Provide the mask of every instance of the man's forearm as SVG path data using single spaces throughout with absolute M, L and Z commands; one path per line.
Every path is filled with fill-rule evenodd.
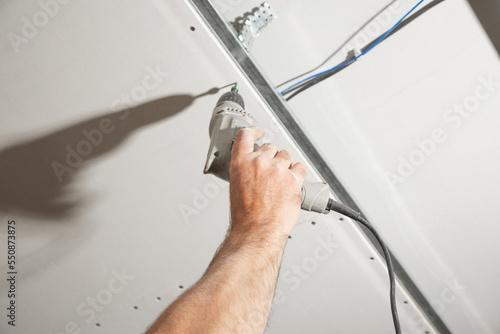
M 165 310 L 147 334 L 184 333 L 263 333 L 269 316 L 284 248 L 289 234 L 297 222 L 300 212 L 301 190 L 307 171 L 305 165 L 298 163 L 294 165 L 292 155 L 285 150 L 279 151 L 274 145 L 267 143 L 254 151 L 256 141 L 264 137 L 264 131 L 257 128 L 245 128 L 238 132 L 232 148 L 230 171 L 231 231 L 213 259 L 202 279 Z
M 157 333 L 262 333 L 265 329 L 272 303 L 284 247 L 287 239 L 287 235 L 271 232 L 237 231 L 232 230 L 219 249 L 203 277 L 197 284 L 187 291 L 166 310 L 147 333 L 150 334 Z

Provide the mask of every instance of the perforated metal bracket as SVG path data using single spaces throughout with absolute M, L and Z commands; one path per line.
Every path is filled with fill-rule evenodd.
M 248 52 L 251 48 L 255 39 L 270 23 L 272 21 L 278 17 L 277 12 L 265 1 L 261 6 L 255 9 L 244 17 L 244 22 L 240 25 L 238 33 L 238 38 L 245 47 Z

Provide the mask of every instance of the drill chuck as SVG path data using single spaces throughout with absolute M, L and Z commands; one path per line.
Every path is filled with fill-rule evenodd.
M 223 94 L 219 99 L 217 103 L 217 105 L 219 105 L 225 102 L 233 102 L 237 104 L 243 109 L 245 108 L 244 101 L 242 97 L 238 92 L 237 89 L 236 90 L 232 90 L 229 92 Z

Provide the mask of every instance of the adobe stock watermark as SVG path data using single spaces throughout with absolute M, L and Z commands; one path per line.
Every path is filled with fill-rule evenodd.
M 401 13 L 401 5 L 399 1 L 395 1 L 394 3 L 388 6 L 386 10 L 383 11 L 372 20 L 352 39 L 342 48 L 342 53 L 347 56 L 353 50 L 359 50 L 367 45 L 387 31 L 391 26 L 395 18 L 399 18 Z
M 138 105 L 148 97 L 150 92 L 154 90 L 168 77 L 168 73 L 162 71 L 158 64 L 154 70 L 149 65 L 146 69 L 147 74 L 145 74 L 140 85 L 134 86 L 129 93 L 125 93 L 121 94 L 120 98 L 112 102 L 111 107 L 112 111 L 117 111 L 123 107 L 124 111 L 114 123 L 109 117 L 103 117 L 94 128 L 81 130 L 81 140 L 73 147 L 68 144 L 65 148 L 67 153 L 64 161 L 53 161 L 51 165 L 54 172 L 60 183 L 63 182 L 63 175 L 73 173 L 73 171 L 81 166 L 85 159 L 91 155 L 95 148 L 101 145 L 107 136 L 111 135 L 119 125 L 119 121 L 124 121 L 130 114 L 130 109 Z
M 431 305 L 438 315 L 444 314 L 448 306 L 454 303 L 464 294 L 468 287 L 459 283 L 457 278 L 453 280 L 444 280 L 445 287 L 441 291 L 438 297 L 433 299 L 430 303 Z M 426 321 L 420 313 L 416 312 L 411 316 L 410 321 L 411 325 L 421 330 L 425 330 L 427 326 Z
M 317 243 L 312 252 L 312 255 L 304 258 L 298 265 L 294 265 L 289 269 L 279 274 L 282 280 L 280 282 L 281 288 L 276 288 L 271 307 L 271 315 L 274 308 L 285 303 L 287 299 L 283 289 L 283 285 L 288 285 L 291 291 L 297 291 L 300 287 L 303 281 L 309 279 L 312 274 L 318 270 L 320 264 L 326 261 L 337 251 L 340 246 L 334 239 L 333 230 L 325 236 L 321 236 L 316 239 Z M 235 319 L 239 333 L 254 333 L 256 329 L 260 329 L 267 321 L 267 314 L 262 310 L 267 310 L 270 305 L 266 302 L 262 302 L 250 311 L 246 319 Z
M 183 221 L 187 224 L 191 224 L 193 219 L 197 217 L 207 209 L 212 201 L 223 193 L 228 197 L 228 193 L 223 191 L 229 188 L 229 183 L 216 177 L 213 175 L 209 175 L 210 181 L 201 186 L 193 188 L 191 199 L 183 202 L 178 205 L 178 209 Z M 266 134 L 263 142 L 272 142 L 277 133 L 281 133 L 281 131 L 276 123 L 271 120 L 267 126 L 268 127 L 262 126 L 262 128 Z
M 500 81 L 496 81 L 491 74 L 487 79 L 482 76 L 478 77 L 479 84 L 475 88 L 472 94 L 465 97 L 461 103 L 457 104 L 443 112 L 442 117 L 444 125 L 433 129 L 422 139 L 416 139 L 413 141 L 414 147 L 407 156 L 398 155 L 399 164 L 394 170 L 385 172 L 388 181 L 394 186 L 404 183 L 409 178 L 434 154 L 439 150 L 437 149 L 449 139 L 449 133 L 451 130 L 456 131 L 460 129 L 465 121 L 474 115 L 484 101 L 488 100 L 500 87 Z
M 10 31 L 7 36 L 16 54 L 20 52 L 20 47 L 22 44 L 26 45 L 31 40 L 37 36 L 40 30 L 44 28 L 60 11 L 61 5 L 67 5 L 71 0 L 40 0 L 37 2 L 40 10 L 36 11 L 30 18 L 23 16 L 21 19 L 22 23 L 19 33 Z
M 254 306 L 248 313 L 247 318 L 235 318 L 236 326 L 237 329 L 235 333 L 242 334 L 251 334 L 258 333 L 260 329 L 266 325 L 268 321 L 267 311 L 270 306 L 268 302 L 260 302 L 259 305 Z
M 316 244 L 310 256 L 304 258 L 301 263 L 292 265 L 290 269 L 285 270 L 284 272 L 280 273 L 281 281 L 280 280 L 281 285 L 279 289 L 276 289 L 276 293 L 274 301 L 274 305 L 280 305 L 286 302 L 286 296 L 282 289 L 288 289 L 291 291 L 297 291 L 305 280 L 309 279 L 313 273 L 317 271 L 321 263 L 323 263 L 330 259 L 340 247 L 338 242 L 334 238 L 333 230 L 324 236 L 318 236 L 316 239 Z
M 106 306 L 112 303 L 114 296 L 124 291 L 131 281 L 132 281 L 136 278 L 128 274 L 122 267 L 121 271 L 112 270 L 111 272 L 112 276 L 105 287 L 97 292 L 95 296 L 87 297 L 85 301 L 77 305 L 76 310 L 76 314 L 84 320 L 88 324 L 96 320 L 96 315 L 104 310 Z M 65 328 L 53 334 L 80 334 L 83 331 L 76 321 L 70 321 L 64 325 Z
M 204 210 L 208 208 L 212 200 L 216 198 L 220 195 L 222 190 L 229 189 L 229 183 L 210 174 L 211 181 L 207 183 L 200 187 L 196 187 L 192 190 L 193 196 L 190 203 L 181 203 L 178 205 L 178 209 L 183 219 L 186 224 L 190 224 L 193 217 L 199 216 Z

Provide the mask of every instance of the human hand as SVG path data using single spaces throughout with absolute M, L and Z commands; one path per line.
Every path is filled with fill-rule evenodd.
M 237 231 L 245 234 L 257 233 L 262 236 L 271 235 L 286 238 L 293 229 L 297 222 L 299 216 L 301 203 L 301 190 L 307 171 L 306 166 L 301 163 L 293 164 L 292 154 L 284 150 L 280 151 L 272 144 L 264 144 L 254 152 L 254 145 L 255 141 L 264 137 L 265 132 L 259 128 L 253 127 L 243 129 L 239 131 L 233 145 L 230 172 L 231 227 L 233 231 Z

